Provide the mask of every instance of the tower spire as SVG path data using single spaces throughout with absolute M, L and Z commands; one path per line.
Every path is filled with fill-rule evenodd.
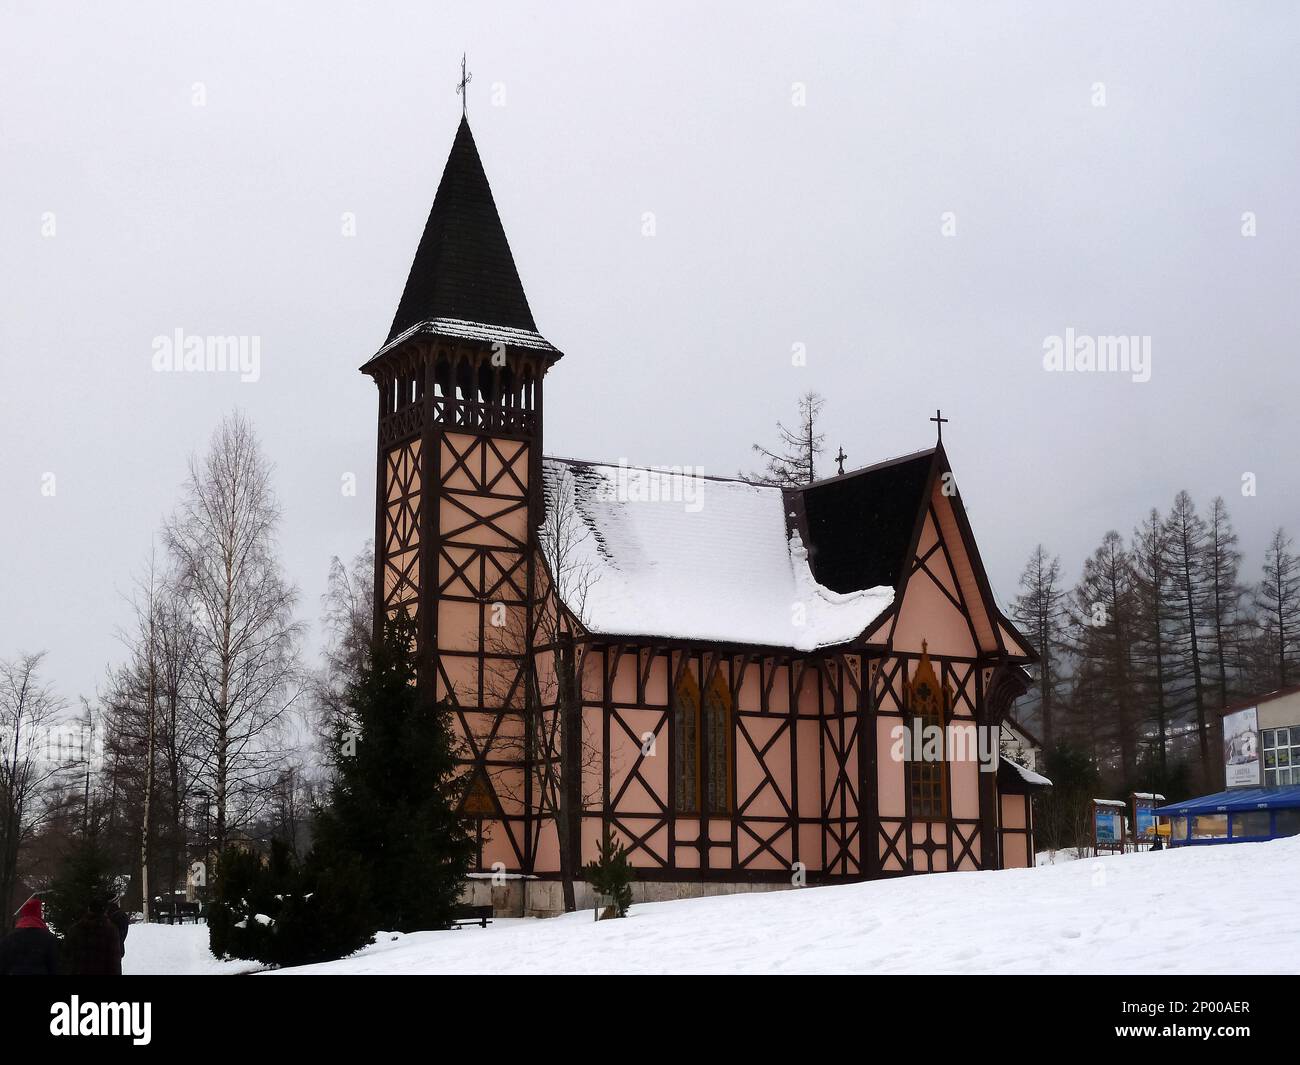
M 536 327 L 468 121 L 463 118 L 457 131 L 386 342 L 423 323 L 446 319 L 536 333 Z

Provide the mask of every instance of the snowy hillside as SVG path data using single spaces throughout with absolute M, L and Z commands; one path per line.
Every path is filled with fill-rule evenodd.
M 488 929 L 419 933 L 388 940 L 340 962 L 282 971 L 286 973 L 851 973 L 1300 973 L 1300 925 L 1278 918 L 1293 907 L 1300 870 L 1300 838 L 1278 841 L 1088 859 L 1034 869 L 936 875 L 854 885 L 638 905 L 627 920 L 595 923 L 590 911 L 550 920 L 499 921 Z

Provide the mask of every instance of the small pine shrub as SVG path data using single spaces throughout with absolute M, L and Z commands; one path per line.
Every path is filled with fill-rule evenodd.
M 612 901 L 610 907 L 602 917 L 626 917 L 632 901 L 632 890 L 633 870 L 629 861 L 625 845 L 606 827 L 597 857 L 583 869 L 585 877 L 596 893 L 609 897 Z

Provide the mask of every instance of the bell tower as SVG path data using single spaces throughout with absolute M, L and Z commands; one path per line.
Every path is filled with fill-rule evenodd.
M 467 119 L 462 116 L 386 342 L 362 368 L 378 388 L 375 624 L 405 609 L 415 618 L 418 632 L 418 684 L 429 699 L 451 702 L 468 778 L 463 811 L 475 818 L 479 845 L 477 868 L 485 872 L 501 861 L 510 872 L 530 869 L 533 849 L 527 758 L 517 721 L 527 682 L 530 619 L 538 581 L 536 529 L 543 516 L 541 457 L 544 375 L 561 354 L 538 333 Z

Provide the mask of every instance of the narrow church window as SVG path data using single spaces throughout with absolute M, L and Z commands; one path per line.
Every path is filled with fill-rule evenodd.
M 674 751 L 675 807 L 678 813 L 725 815 L 732 811 L 731 737 L 732 725 L 732 698 L 725 678 L 720 671 L 715 673 L 702 700 L 694 671 L 687 669 L 677 687 L 674 699 Z
M 704 718 L 708 765 L 706 789 L 706 811 L 711 814 L 727 814 L 731 812 L 731 695 L 720 669 L 710 683 L 704 702 Z
M 938 681 L 923 641 L 923 652 L 912 679 L 906 686 L 910 723 L 913 734 L 912 752 L 908 762 L 912 818 L 922 820 L 940 820 L 946 817 L 946 752 L 944 741 L 945 713 L 951 702 L 950 691 Z
M 692 670 L 687 669 L 676 687 L 673 703 L 675 800 L 675 807 L 678 813 L 698 813 L 700 808 L 699 764 L 700 744 L 699 728 L 700 720 L 700 695 Z

